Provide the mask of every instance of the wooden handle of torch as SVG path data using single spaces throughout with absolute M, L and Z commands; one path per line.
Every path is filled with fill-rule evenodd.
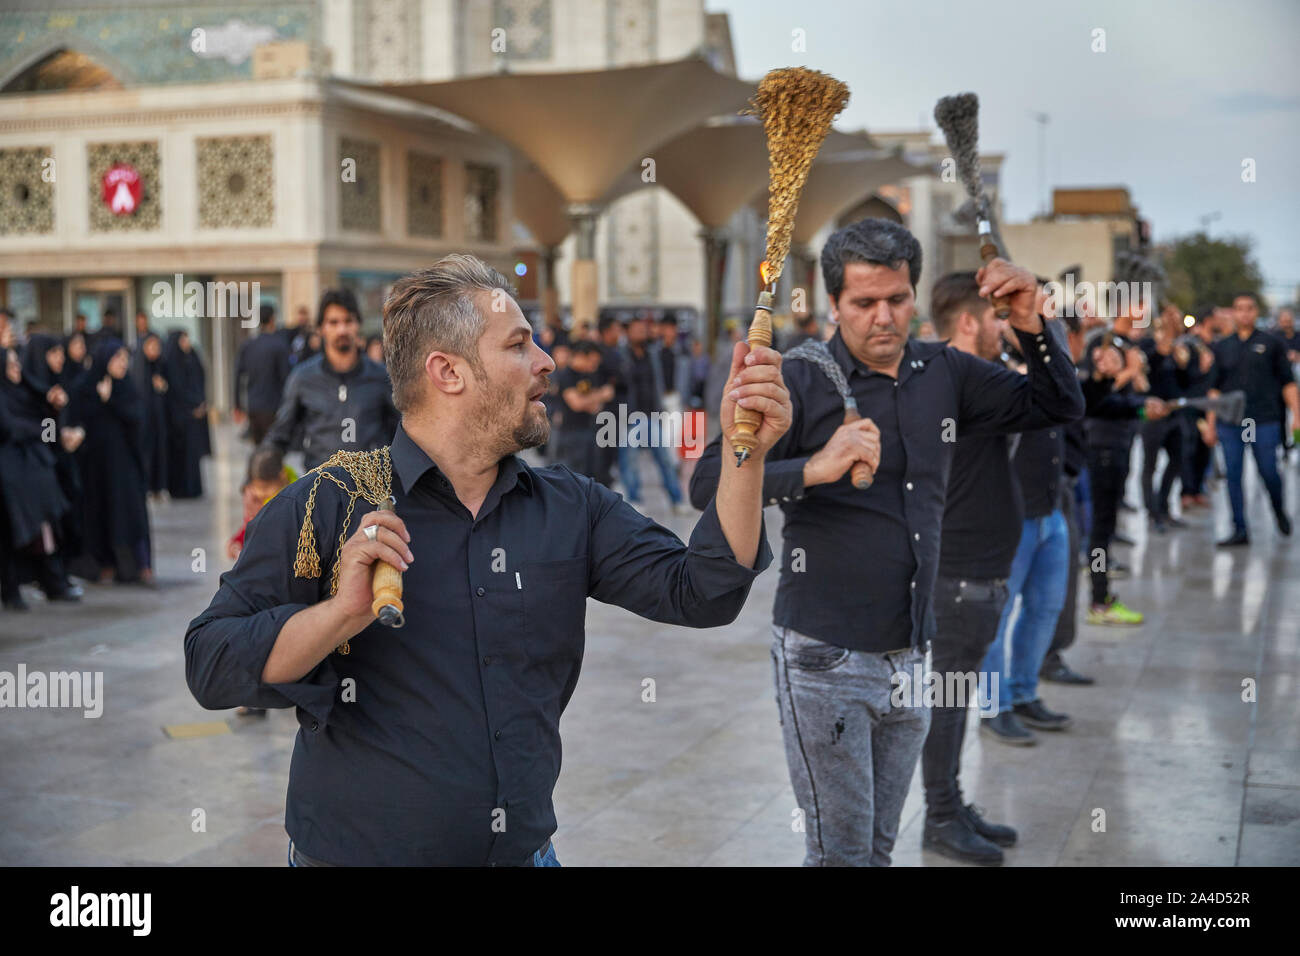
M 1009 318 L 1011 313 L 1009 297 L 994 297 L 991 301 L 997 318 L 1005 320 Z M 996 244 L 990 239 L 982 242 L 979 252 L 982 262 L 986 264 L 998 256 L 998 249 Z
M 382 560 L 377 560 L 372 567 L 372 613 L 388 626 L 401 626 L 404 609 L 402 599 L 403 593 L 402 574 L 397 568 Z M 391 497 L 377 508 L 382 511 L 393 511 L 395 502 Z
M 738 455 L 743 451 L 746 456 L 752 456 L 756 448 L 755 435 L 763 420 L 762 414 L 756 411 L 737 406 L 734 415 L 735 426 L 731 444 Z M 747 340 L 751 349 L 759 347 L 770 347 L 773 341 L 771 314 L 772 293 L 764 290 L 759 297 L 759 302 L 748 332 Z
M 850 471 L 851 481 L 854 487 L 859 490 L 864 490 L 870 487 L 874 480 L 874 473 L 866 462 L 859 461 L 853 464 Z M 862 416 L 854 408 L 846 408 L 844 418 L 845 424 L 860 420 Z

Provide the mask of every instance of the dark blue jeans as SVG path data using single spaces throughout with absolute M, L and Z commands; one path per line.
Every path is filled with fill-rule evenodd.
M 1235 531 L 1247 532 L 1244 504 L 1243 481 L 1246 443 L 1243 439 L 1243 426 L 1219 424 L 1217 428 L 1218 439 L 1224 455 L 1229 499 L 1232 511 Z M 1259 475 L 1267 491 L 1275 514 L 1284 512 L 1282 479 L 1277 465 L 1277 451 L 1282 442 L 1281 422 L 1256 423 L 1254 440 L 1250 445 Z
M 1037 698 L 1038 674 L 1056 630 L 1057 621 L 1065 601 L 1069 568 L 1069 529 L 1063 514 L 1059 508 L 1046 517 L 1025 519 L 1021 540 L 1012 564 L 1007 584 L 1008 595 L 996 636 L 985 657 L 982 670 L 990 674 L 988 686 L 993 687 L 992 676 L 997 675 L 998 712 L 1010 711 L 1014 704 L 1030 703 Z M 1021 609 L 1009 638 L 1008 625 L 1017 594 L 1021 597 Z M 1010 643 L 1010 666 L 1006 661 Z

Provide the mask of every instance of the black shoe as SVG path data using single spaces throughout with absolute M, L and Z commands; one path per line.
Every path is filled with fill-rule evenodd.
M 1185 529 L 1190 526 L 1188 522 L 1180 518 L 1173 516 L 1165 516 L 1165 521 L 1168 527 L 1178 530 Z
M 52 592 L 45 592 L 47 600 L 54 602 L 56 601 L 74 603 L 79 602 L 81 595 L 79 592 L 75 592 L 70 588 L 64 588 L 60 590 Z
M 1006 710 L 993 717 L 980 718 L 980 730 L 991 735 L 1000 742 L 1012 746 L 1033 746 L 1036 742 L 1035 735 L 1022 724 L 1014 712 Z
M 2 602 L 4 609 L 14 611 L 25 612 L 30 610 L 30 605 L 23 599 L 20 594 L 12 598 L 3 600 Z
M 1039 675 L 1040 679 L 1050 682 L 1065 684 L 1082 685 L 1091 685 L 1095 683 L 1094 678 L 1086 676 L 1072 670 L 1059 655 L 1051 654 L 1045 661 Z
M 1245 530 L 1237 530 L 1228 538 L 1222 540 L 1217 543 L 1217 547 L 1229 547 L 1246 546 L 1250 544 L 1248 534 Z
M 925 823 L 922 848 L 956 860 L 983 865 L 1002 865 L 1003 854 L 1000 848 L 977 833 L 967 822 L 964 815 L 959 814 L 946 821 L 936 822 L 928 818 Z
M 979 810 L 972 803 L 963 806 L 960 812 L 965 818 L 967 824 L 981 837 L 999 846 L 1008 847 L 1015 845 L 1018 835 L 1016 830 L 1008 826 L 991 823 L 985 820 Z
M 1132 547 L 1135 542 L 1130 538 L 1120 533 L 1117 532 L 1112 534 L 1111 539 L 1112 542 L 1123 546 Z
M 1167 519 L 1162 516 L 1153 516 L 1150 520 L 1151 526 L 1156 533 L 1162 535 L 1167 533 L 1169 529 L 1169 524 Z
M 1289 517 L 1283 512 L 1279 512 L 1275 515 L 1279 532 L 1283 537 L 1289 537 L 1292 532 L 1292 526 Z
M 1069 727 L 1072 722 L 1071 718 L 1067 715 L 1050 711 L 1042 703 L 1040 699 L 1036 699 L 1028 703 L 1014 705 L 1014 713 L 1025 724 L 1038 730 L 1053 731 L 1060 731 Z

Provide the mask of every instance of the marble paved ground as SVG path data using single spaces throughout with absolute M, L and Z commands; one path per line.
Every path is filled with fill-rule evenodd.
M 1069 662 L 1099 680 L 1092 689 L 1043 685 L 1047 705 L 1074 715 L 1074 727 L 1021 750 L 987 742 L 972 719 L 965 751 L 964 788 L 992 817 L 1020 828 L 1020 845 L 1007 853 L 1010 865 L 1300 864 L 1300 544 L 1278 539 L 1253 474 L 1247 487 L 1256 541 L 1250 549 L 1216 553 L 1212 540 L 1228 521 L 1221 491 L 1213 514 L 1192 515 L 1193 527 L 1164 537 L 1149 536 L 1139 515 L 1124 516 L 1134 577 L 1117 585 L 1122 598 L 1148 615 L 1141 629 L 1120 631 L 1083 627 Z M 217 434 L 219 457 L 208 463 L 208 500 L 161 505 L 152 510 L 160 590 L 92 586 L 79 606 L 37 605 L 29 615 L 0 612 L 0 670 L 103 670 L 107 703 L 99 720 L 60 710 L 0 710 L 0 864 L 283 865 L 283 799 L 296 721 L 289 710 L 255 721 L 202 710 L 185 689 L 181 638 L 188 620 L 205 605 L 226 562 L 222 545 L 239 519 L 237 484 L 246 449 L 223 429 Z M 558 855 L 565 865 L 797 865 L 803 858 L 773 699 L 767 628 L 776 574 L 761 576 L 739 621 L 727 628 L 698 632 L 648 622 L 591 601 L 584 673 L 562 723 L 566 758 L 556 794 Z M 895 855 L 896 865 L 946 865 L 920 848 L 923 809 L 918 774 L 907 800 Z M 170 739 L 162 726 L 215 719 L 229 732 L 191 739 Z M 656 681 L 656 702 L 642 703 L 642 680 Z M 1242 702 L 1242 680 L 1257 681 L 1257 700 Z M 685 536 L 693 518 L 660 518 Z M 194 548 L 206 549 L 207 571 L 193 571 Z M 191 830 L 195 807 L 206 813 L 206 833 Z M 1096 808 L 1106 811 L 1106 832 L 1092 830 Z M 666 501 L 651 494 L 651 513 L 661 517 Z

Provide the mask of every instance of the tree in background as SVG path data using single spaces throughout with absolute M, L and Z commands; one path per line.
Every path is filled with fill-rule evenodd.
M 1225 239 L 1211 239 L 1203 231 L 1181 238 L 1165 248 L 1163 262 L 1168 278 L 1166 293 L 1182 310 L 1189 312 L 1202 306 L 1231 304 L 1233 295 L 1242 292 L 1262 293 L 1263 280 L 1258 265 L 1251 255 L 1252 241 L 1249 237 L 1233 237 Z

